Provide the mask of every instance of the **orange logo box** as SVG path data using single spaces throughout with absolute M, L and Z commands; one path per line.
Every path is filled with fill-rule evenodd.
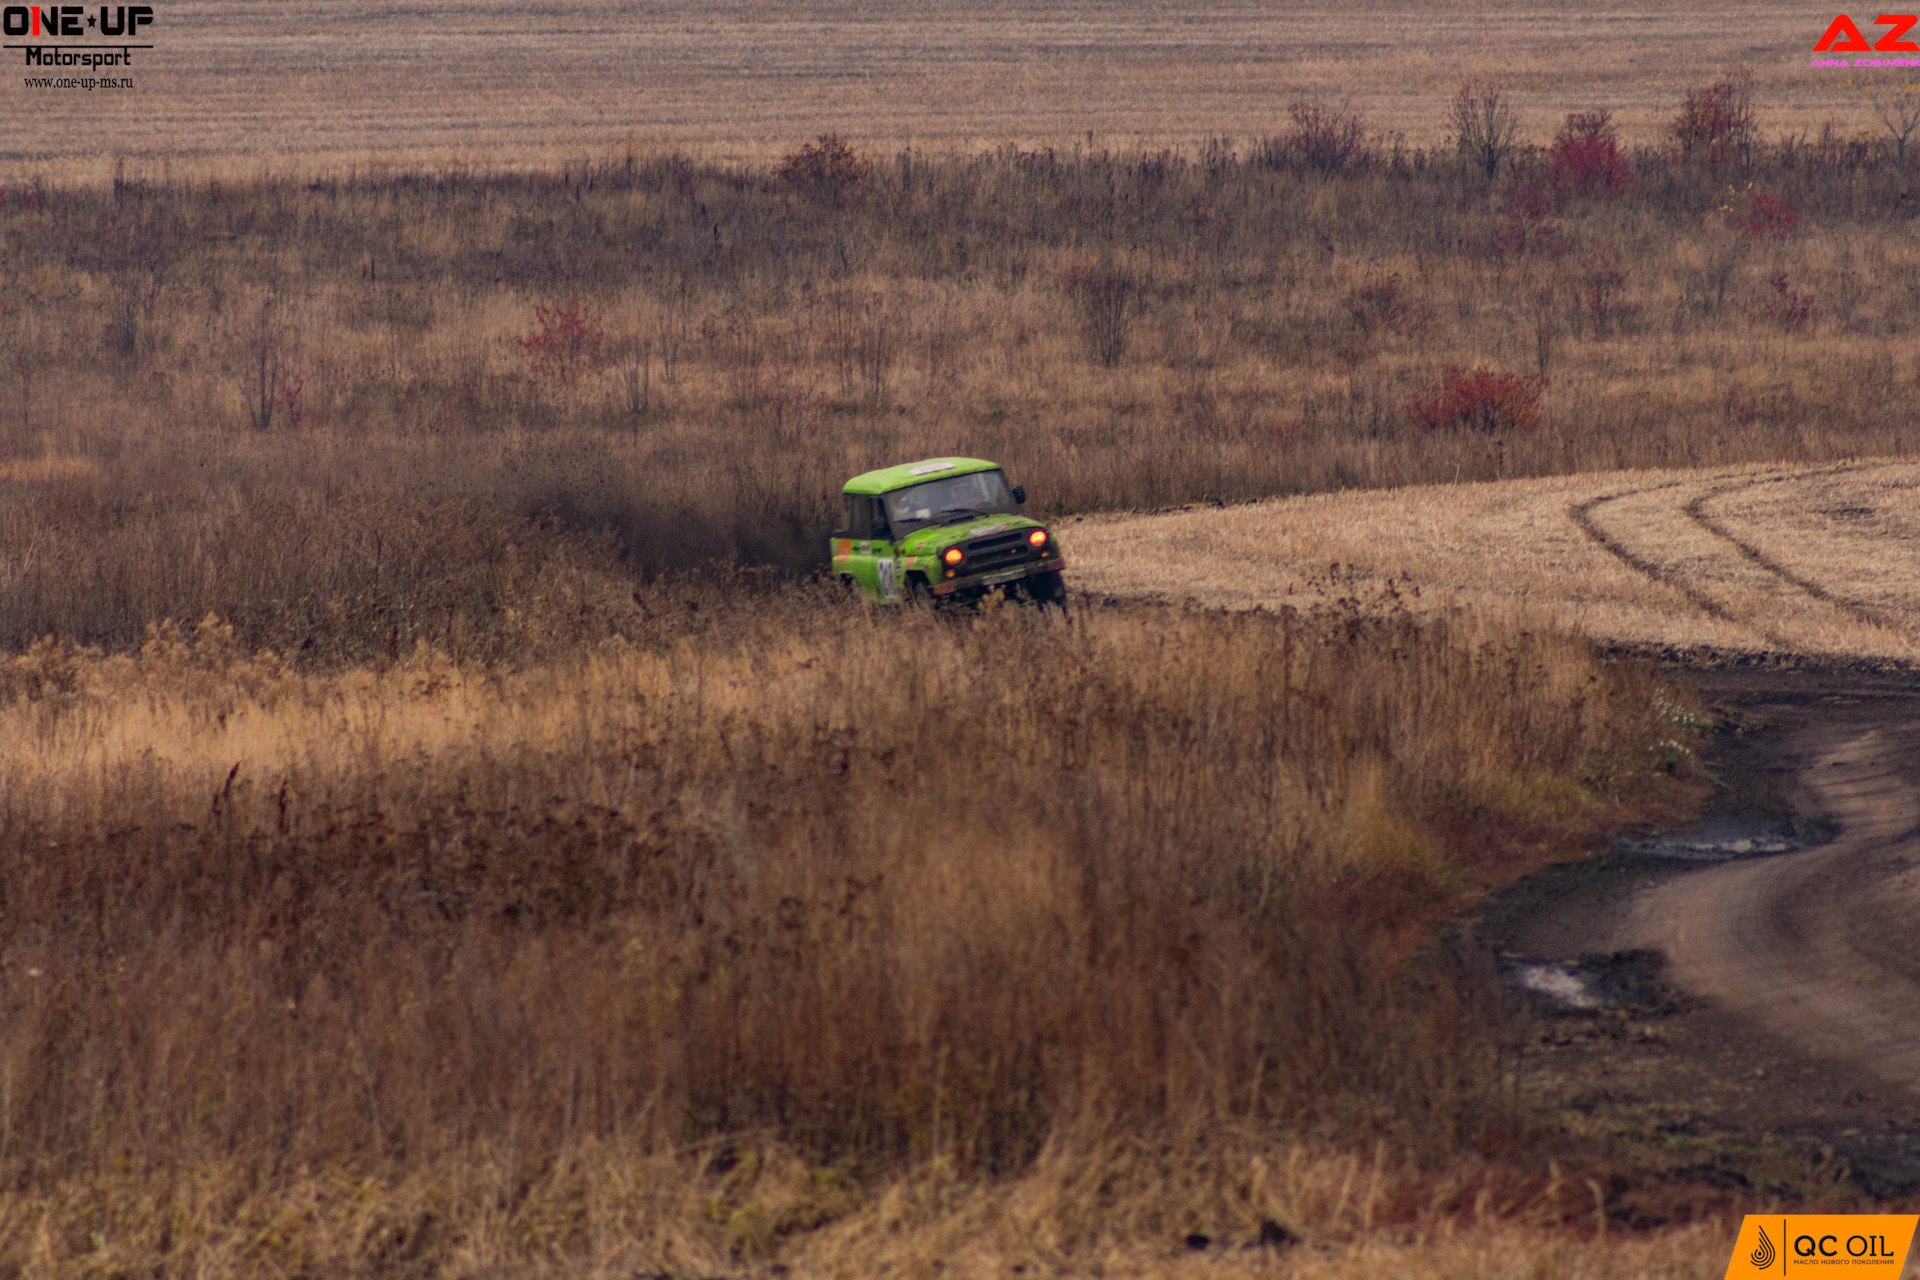
M 1760 1276 L 1845 1277 L 1849 1280 L 1900 1280 L 1920 1219 L 1920 1215 L 1749 1215 L 1744 1219 L 1726 1275 L 1726 1280 L 1751 1280 Z

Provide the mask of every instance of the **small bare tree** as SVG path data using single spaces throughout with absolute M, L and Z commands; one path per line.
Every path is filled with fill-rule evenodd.
M 1897 173 L 1905 175 L 1916 132 L 1920 130 L 1920 83 L 1907 82 L 1893 89 L 1873 89 L 1868 92 L 1869 100 L 1888 137 L 1890 153 Z
M 636 420 L 643 418 L 651 412 L 653 399 L 652 390 L 652 363 L 654 343 L 651 338 L 635 339 L 630 345 L 620 371 L 621 382 L 624 393 L 625 406 L 630 417 Z
M 1501 165 L 1513 152 L 1518 131 L 1518 114 L 1497 85 L 1487 80 L 1473 80 L 1463 85 L 1453 99 L 1448 112 L 1448 135 L 1466 167 L 1483 173 L 1489 183 L 1495 178 Z
M 658 346 L 663 384 L 670 386 L 677 384 L 683 352 L 689 342 L 691 334 L 692 304 L 686 282 L 683 278 L 680 290 L 670 299 L 658 318 Z
M 1067 278 L 1068 291 L 1077 304 L 1084 328 L 1102 364 L 1110 368 L 1118 366 L 1129 342 L 1134 323 L 1144 306 L 1144 283 L 1123 264 L 1107 260 L 1095 260 L 1071 271 Z
M 282 381 L 285 373 L 285 350 L 287 338 L 274 297 L 268 296 L 262 303 L 255 323 L 245 339 L 244 366 L 241 374 L 250 423 L 256 431 L 266 431 L 272 426 L 283 397 Z
M 1560 300 L 1553 283 L 1549 281 L 1527 293 L 1523 307 L 1534 333 L 1537 375 L 1544 380 L 1549 374 L 1554 344 L 1560 325 Z

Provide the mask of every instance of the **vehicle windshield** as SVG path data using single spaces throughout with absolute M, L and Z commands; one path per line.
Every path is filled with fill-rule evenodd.
M 934 480 L 884 495 L 887 514 L 896 540 L 922 527 L 959 522 L 993 514 L 1017 514 L 1019 509 L 1001 471 L 997 469 Z

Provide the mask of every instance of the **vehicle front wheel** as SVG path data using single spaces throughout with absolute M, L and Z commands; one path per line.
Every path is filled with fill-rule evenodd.
M 934 609 L 938 601 L 925 578 L 915 575 L 907 579 L 907 601 L 913 608 L 930 610 Z
M 1067 604 L 1067 593 L 1061 572 L 1055 571 L 1035 575 L 1029 578 L 1026 584 L 1028 592 L 1033 600 L 1044 605 L 1054 605 L 1065 611 Z

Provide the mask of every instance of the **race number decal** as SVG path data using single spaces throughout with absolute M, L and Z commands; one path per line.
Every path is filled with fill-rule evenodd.
M 890 558 L 882 558 L 877 563 L 878 579 L 883 594 L 889 596 L 896 594 L 895 570 L 895 561 Z

